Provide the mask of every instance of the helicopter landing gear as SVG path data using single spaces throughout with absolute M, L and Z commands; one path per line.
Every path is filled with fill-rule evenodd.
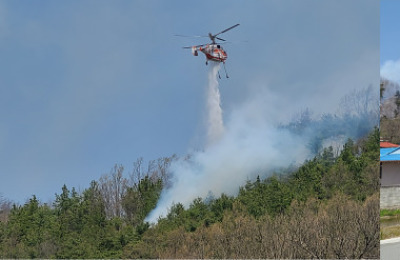
M 225 63 L 224 61 L 223 64 L 223 65 L 226 76 L 226 78 L 230 78 L 229 77 L 226 70 Z

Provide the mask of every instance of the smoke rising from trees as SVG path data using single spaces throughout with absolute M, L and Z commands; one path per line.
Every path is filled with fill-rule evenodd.
M 209 73 L 209 92 L 207 110 L 208 115 L 207 128 L 208 137 L 206 147 L 201 151 L 193 152 L 189 157 L 181 158 L 171 163 L 169 170 L 172 174 L 170 184 L 162 192 L 156 208 L 147 216 L 146 221 L 155 223 L 159 217 L 166 215 L 173 204 L 180 203 L 187 207 L 197 197 L 204 198 L 210 195 L 218 196 L 222 193 L 233 195 L 237 194 L 239 186 L 243 184 L 246 180 L 253 179 L 258 175 L 265 177 L 280 168 L 299 165 L 307 159 L 319 152 L 327 145 L 332 145 L 332 140 L 345 142 L 347 138 L 357 138 L 366 134 L 378 124 L 379 116 L 376 106 L 379 96 L 371 87 L 360 90 L 355 90 L 342 98 L 341 107 L 337 115 L 326 114 L 313 117 L 312 112 L 307 109 L 296 113 L 296 119 L 286 125 L 282 125 L 279 118 L 279 112 L 276 108 L 283 98 L 267 93 L 260 93 L 239 106 L 226 117 L 225 126 L 222 120 L 222 112 L 219 102 L 218 84 L 216 77 L 219 66 L 211 66 Z M 337 147 L 343 145 L 335 143 Z M 305 104 L 310 101 L 301 101 Z
M 391 60 L 386 61 L 382 66 L 380 70 L 380 73 L 382 77 L 398 83 L 400 82 L 400 72 L 399 74 L 400 68 L 400 59 L 395 61 Z

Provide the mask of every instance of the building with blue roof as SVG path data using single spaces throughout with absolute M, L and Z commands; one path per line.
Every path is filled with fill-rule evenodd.
M 400 208 L 400 147 L 392 147 L 388 148 L 380 148 L 380 171 L 381 179 L 380 200 L 381 208 Z
M 381 148 L 380 151 L 380 161 L 391 161 L 395 162 L 396 161 L 400 161 L 400 147 L 396 147 L 398 148 Z
M 400 187 L 400 147 L 397 147 L 393 148 L 381 148 L 380 150 L 381 172 L 381 185 L 384 186 L 388 186 L 399 185 Z

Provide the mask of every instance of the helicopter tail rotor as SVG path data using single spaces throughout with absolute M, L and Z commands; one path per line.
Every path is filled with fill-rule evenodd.
M 194 46 L 192 48 L 192 53 L 194 56 L 198 56 L 198 53 L 197 48 L 198 47 Z

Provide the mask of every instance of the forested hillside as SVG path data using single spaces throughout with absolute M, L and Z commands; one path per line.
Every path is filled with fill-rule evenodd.
M 383 78 L 381 78 L 380 87 L 380 121 L 381 137 L 383 140 L 398 144 L 400 144 L 400 88 L 399 84 L 396 83 Z
M 331 147 L 322 150 L 314 159 L 305 162 L 300 168 L 283 170 L 271 175 L 261 172 L 257 180 L 248 180 L 234 197 L 223 194 L 217 197 L 211 193 L 207 198 L 198 198 L 186 209 L 180 204 L 171 205 L 170 213 L 153 225 L 143 222 L 144 218 L 155 206 L 163 188 L 169 185 L 168 165 L 177 157 L 164 158 L 149 162 L 145 170 L 142 159 L 137 160 L 128 177 L 124 177 L 124 166 L 115 166 L 110 173 L 103 176 L 97 181 L 92 181 L 90 187 L 81 192 L 64 185 L 51 205 L 41 202 L 34 196 L 23 205 L 14 205 L 3 198 L 0 207 L 0 257 L 5 258 L 379 258 L 379 132 L 377 128 L 361 140 L 348 140 L 337 157 Z

